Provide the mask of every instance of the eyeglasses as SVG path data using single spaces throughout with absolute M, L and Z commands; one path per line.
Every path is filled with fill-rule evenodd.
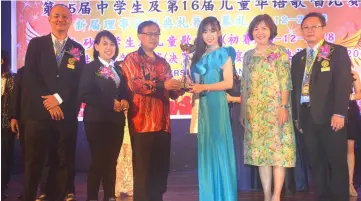
M 149 37 L 155 36 L 158 37 L 160 36 L 160 33 L 156 32 L 148 32 L 146 33 L 140 33 L 138 34 L 143 34 L 148 36 Z
M 321 27 L 325 27 L 321 25 L 314 25 L 312 26 L 307 26 L 300 28 L 304 31 L 308 31 L 312 30 L 313 31 Z

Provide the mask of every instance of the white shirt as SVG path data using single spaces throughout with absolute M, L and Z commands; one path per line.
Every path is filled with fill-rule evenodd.
M 54 36 L 52 32 L 51 35 L 51 36 L 53 44 L 54 52 L 56 53 L 55 41 L 57 40 L 56 36 L 55 35 Z M 61 45 L 64 45 L 66 42 L 68 38 L 68 35 L 66 38 L 60 41 L 59 41 Z
M 52 33 L 51 32 L 51 36 L 53 44 L 54 51 L 56 54 L 55 41 L 57 40 L 56 36 Z M 54 93 L 56 94 L 53 94 L 55 98 L 56 98 L 60 105 L 63 101 L 59 94 L 58 93 Z M 59 41 L 61 45 L 64 45 L 66 42 L 68 38 L 68 36 L 64 39 L 65 40 Z
M 307 53 L 312 49 L 313 49 L 313 57 L 317 57 L 315 56 L 319 53 L 318 52 L 320 45 L 325 41 L 323 40 L 321 41 L 317 44 L 317 45 L 312 48 L 310 47 L 308 45 L 307 49 Z
M 111 60 L 108 64 L 108 62 L 99 57 L 98 56 L 99 61 L 105 66 L 109 68 L 109 66 L 115 67 L 114 66 L 114 62 L 115 64 L 114 60 Z

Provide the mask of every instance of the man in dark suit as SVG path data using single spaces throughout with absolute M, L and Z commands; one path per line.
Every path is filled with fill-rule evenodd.
M 316 188 L 317 196 L 317 200 L 322 201 L 344 201 L 348 200 L 349 191 L 347 157 L 347 138 L 344 126 L 348 110 L 348 102 L 352 79 L 351 76 L 351 62 L 345 47 L 327 42 L 324 39 L 326 21 L 324 16 L 320 13 L 309 13 L 304 18 L 301 25 L 302 35 L 307 43 L 308 47 L 295 55 L 292 59 L 292 66 L 291 70 L 293 86 L 292 98 L 293 106 L 293 110 L 296 128 L 303 133 L 310 166 L 311 165 L 312 179 Z
M 25 61 L 25 66 L 23 78 L 24 84 L 27 88 L 27 96 L 26 105 L 24 111 L 25 127 L 25 171 L 24 175 L 25 185 L 24 199 L 27 201 L 35 201 L 36 191 L 45 161 L 50 165 L 48 192 L 46 200 L 64 200 L 68 185 L 69 175 L 73 174 L 73 170 L 75 149 L 77 126 L 77 117 L 80 107 L 80 103 L 77 99 L 77 90 L 81 71 L 85 63 L 84 48 L 79 44 L 69 38 L 67 33 L 72 21 L 71 13 L 66 6 L 57 4 L 51 9 L 49 17 L 49 22 L 51 26 L 51 34 L 44 36 L 35 38 L 30 41 L 27 51 Z M 49 161 L 46 161 L 46 155 L 49 155 Z
M 15 76 L 14 90 L 13 90 L 9 106 L 9 115 L 11 119 L 10 128 L 11 126 L 11 131 L 16 134 L 20 142 L 21 149 L 24 165 L 25 163 L 25 157 L 25 146 L 24 148 L 25 140 L 25 135 L 24 137 L 25 129 L 24 120 L 21 116 L 21 109 L 25 108 L 20 106 L 25 102 L 26 98 L 20 98 L 23 97 L 26 90 L 24 90 L 22 82 L 22 78 L 24 70 L 24 67 L 22 67 L 17 70 L 17 72 Z M 18 199 L 21 200 L 22 198 L 22 194 L 18 194 Z
M 12 93 L 11 100 L 9 106 L 9 115 L 11 118 L 11 128 L 12 132 L 17 134 L 17 138 L 20 140 L 21 151 L 23 155 L 23 162 L 25 166 L 25 121 L 22 114 L 24 113 L 27 97 L 26 99 L 26 94 L 27 90 L 26 90 L 22 80 L 23 80 L 24 66 L 17 70 L 17 72 L 15 76 L 15 80 L 14 89 Z M 42 173 L 40 185 L 40 195 L 38 199 L 41 200 L 42 197 L 46 197 L 48 187 L 49 169 L 50 169 L 49 165 L 45 164 L 43 168 Z M 67 193 L 76 195 L 75 194 L 74 180 L 74 176 L 70 175 L 69 177 Z M 22 194 L 19 194 L 17 199 L 22 200 Z M 66 197 L 71 197 L 70 195 Z M 76 170 L 71 170 L 74 171 Z
M 24 67 L 21 67 L 21 68 L 17 70 L 17 74 L 15 76 L 15 81 L 14 88 L 9 107 L 9 114 L 11 118 L 11 128 L 12 132 L 17 134 L 17 138 L 19 139 L 23 156 L 24 158 L 24 148 L 25 140 L 24 133 L 25 129 L 24 122 L 23 118 L 21 118 L 21 109 L 21 105 L 24 104 L 25 99 L 21 99 L 25 90 L 23 90 L 23 86 L 21 83 L 24 70 Z

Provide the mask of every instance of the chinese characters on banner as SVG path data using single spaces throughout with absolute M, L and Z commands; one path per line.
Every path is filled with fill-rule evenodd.
M 182 62 L 184 58 L 180 48 L 180 44 L 193 43 L 199 24 L 204 17 L 213 16 L 218 18 L 222 27 L 222 40 L 224 46 L 233 46 L 236 50 L 236 69 L 240 75 L 242 71 L 243 54 L 248 50 L 254 47 L 254 43 L 247 34 L 248 25 L 256 15 L 266 13 L 272 16 L 278 27 L 278 33 L 273 42 L 286 47 L 290 57 L 305 47 L 305 43 L 300 35 L 300 25 L 305 14 L 311 11 L 322 12 L 327 19 L 327 23 L 325 39 L 330 42 L 341 44 L 347 47 L 354 66 L 361 72 L 361 16 L 361 0 L 349 0 L 345 1 L 337 0 L 312 0 L 308 1 L 300 0 L 222 0 L 215 1 L 211 0 L 156 0 L 142 1 L 138 0 L 98 1 L 52 1 L 46 0 L 42 1 L 17 1 L 18 41 L 18 67 L 23 66 L 28 41 L 35 36 L 48 34 L 50 29 L 47 20 L 48 14 L 55 3 L 65 4 L 73 15 L 73 22 L 69 35 L 86 49 L 86 60 L 90 63 L 95 35 L 101 30 L 108 30 L 114 33 L 117 38 L 120 52 L 118 60 L 124 59 L 127 53 L 134 51 L 140 46 L 136 33 L 137 27 L 142 21 L 149 20 L 157 22 L 161 28 L 160 44 L 156 50 L 157 54 L 163 57 L 171 64 L 173 75 L 180 76 L 184 73 Z M 189 117 L 191 102 L 188 94 L 172 103 L 171 112 L 181 118 L 183 114 Z M 348 13 L 343 16 L 339 13 Z

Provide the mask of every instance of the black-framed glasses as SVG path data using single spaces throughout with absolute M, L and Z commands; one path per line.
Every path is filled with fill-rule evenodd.
M 146 33 L 140 33 L 138 34 L 143 34 L 149 36 L 147 37 L 151 37 L 154 36 L 159 37 L 161 34 L 157 32 L 148 32 Z
M 300 28 L 304 31 L 308 31 L 312 30 L 313 31 L 319 28 L 324 27 L 323 25 L 315 25 L 311 26 L 305 26 Z

